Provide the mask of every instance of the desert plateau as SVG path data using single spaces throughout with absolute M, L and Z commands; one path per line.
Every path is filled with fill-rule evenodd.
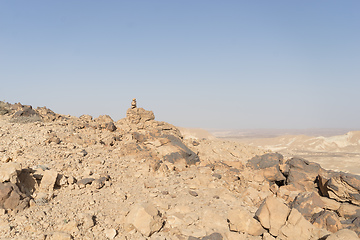
M 359 239 L 360 231 L 360 159 L 360 132 L 336 133 L 330 136 L 317 136 L 297 135 L 257 137 L 253 138 L 232 136 L 219 132 L 211 134 L 201 129 L 178 128 L 169 123 L 155 120 L 155 113 L 137 106 L 135 98 L 126 113 L 126 117 L 116 121 L 106 114 L 95 118 L 89 115 L 75 116 L 59 114 L 45 107 L 34 108 L 28 104 L 0 102 L 0 239 L 66 240 L 71 239 L 172 240 L 310 240 Z

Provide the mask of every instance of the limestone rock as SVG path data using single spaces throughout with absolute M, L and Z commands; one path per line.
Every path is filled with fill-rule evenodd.
M 17 181 L 17 175 L 21 170 L 21 165 L 20 163 L 12 162 L 9 162 L 1 164 L 0 169 L 0 183 L 9 181 L 13 183 L 16 183 Z
M 265 231 L 264 229 L 259 222 L 255 219 L 253 217 L 248 211 L 241 209 L 238 209 L 234 210 L 230 210 L 228 214 L 229 228 L 231 231 L 244 232 L 254 236 L 258 236 L 264 233 Z
M 328 190 L 329 197 L 343 202 L 348 201 L 352 203 L 360 206 L 360 176 L 344 173 L 340 173 L 335 176 L 331 177 L 327 183 L 326 186 Z
M 268 153 L 260 156 L 256 156 L 249 160 L 247 164 L 247 167 L 249 167 L 253 169 L 263 169 L 273 167 L 283 162 L 283 157 L 281 154 L 275 153 Z
M 282 174 L 280 170 L 280 166 L 283 162 L 283 157 L 281 154 L 275 153 L 268 153 L 261 156 L 256 156 L 254 157 L 248 161 L 247 166 L 253 169 L 257 169 L 260 170 L 261 174 L 263 174 L 266 179 L 270 181 L 283 181 L 287 178 Z
M 20 211 L 26 208 L 29 204 L 29 198 L 24 195 L 26 194 L 21 193 L 19 189 L 16 184 L 10 182 L 6 182 L 4 183 L 0 183 L 0 208 L 9 209 L 13 210 Z
M 342 203 L 337 211 L 338 212 L 340 216 L 350 218 L 348 217 L 356 216 L 360 216 L 360 208 L 359 206 L 348 203 Z
M 326 197 L 320 197 L 325 206 L 325 209 L 336 211 L 340 208 L 341 205 L 342 204 L 337 201 Z
M 274 235 L 272 236 L 277 236 L 281 227 L 285 224 L 288 215 L 290 211 L 290 209 L 278 198 L 271 196 L 266 198 L 260 206 L 255 214 L 256 217 L 264 228 L 269 229 L 270 234 Z
M 114 229 L 107 229 L 105 230 L 104 231 L 104 232 L 107 238 L 110 239 L 114 239 L 117 234 L 117 231 Z
M 287 161 L 286 163 L 288 166 L 288 171 L 284 173 L 287 177 L 286 184 L 292 185 L 298 189 L 305 191 L 317 191 L 316 188 L 317 187 L 315 183 L 317 176 L 325 171 L 320 165 L 316 163 L 310 162 L 302 158 L 294 157 Z
M 292 207 L 297 209 L 309 222 L 310 220 L 314 214 L 321 212 L 325 207 L 325 206 L 320 197 L 317 193 L 313 192 L 303 192 L 298 195 L 292 204 Z
M 193 237 L 191 236 L 187 239 L 190 240 L 222 240 L 224 239 L 222 235 L 219 233 L 212 233 L 212 234 L 205 236 L 201 238 Z
M 155 207 L 155 206 L 149 203 L 142 203 L 144 204 L 140 204 L 133 206 L 129 213 L 126 217 L 126 221 L 125 219 L 127 225 L 132 225 L 142 234 L 147 237 L 148 237 L 155 232 L 159 231 L 162 228 L 163 224 L 163 220 L 159 212 Z
M 152 111 L 148 111 L 142 108 L 131 108 L 127 110 L 126 117 L 129 121 L 130 122 L 133 124 L 143 123 L 147 121 L 154 120 L 155 118 L 155 116 L 153 112 Z
M 326 229 L 331 232 L 334 233 L 341 229 L 342 229 L 342 225 L 339 218 L 338 218 L 337 214 L 331 211 L 326 210 L 324 211 L 323 211 L 313 215 L 312 218 L 311 223 L 315 226 L 319 228 L 323 228 Z
M 53 189 L 57 179 L 58 175 L 57 171 L 53 170 L 48 170 L 44 171 L 43 177 L 42 177 L 40 185 L 40 191 L 46 192 Z
M 294 239 L 301 240 L 316 240 L 322 237 L 319 231 L 317 231 L 315 227 L 308 221 L 304 218 L 298 210 L 294 209 L 292 209 L 288 217 L 288 219 L 285 225 L 281 227 L 280 231 L 279 229 L 279 234 L 277 239 L 282 240 L 290 240 Z
M 339 231 L 330 235 L 325 239 L 327 240 L 358 240 L 359 238 L 355 232 L 348 229 L 343 229 Z
M 73 239 L 71 235 L 71 234 L 64 232 L 55 232 L 51 234 L 49 238 L 51 240 L 69 240 Z

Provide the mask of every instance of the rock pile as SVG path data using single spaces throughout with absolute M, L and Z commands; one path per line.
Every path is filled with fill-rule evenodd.
M 116 122 L 106 115 L 94 119 L 88 115 L 76 117 L 57 114 L 46 108 L 34 109 L 30 106 L 0 103 L 0 110 L 0 227 L 0 239 L 134 239 L 215 240 L 219 239 L 230 240 L 240 239 L 247 240 L 328 239 L 357 239 L 360 232 L 359 176 L 328 171 L 316 164 L 297 157 L 286 159 L 281 155 L 237 143 L 217 140 L 193 139 L 184 139 L 177 128 L 168 123 L 156 121 L 153 113 L 136 106 L 127 110 L 127 117 Z

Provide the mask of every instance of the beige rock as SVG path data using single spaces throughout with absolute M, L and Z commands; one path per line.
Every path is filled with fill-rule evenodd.
M 343 228 L 343 227 L 337 214 L 334 212 L 327 210 L 321 212 L 316 214 L 312 217 L 312 221 L 311 221 L 313 225 L 319 228 L 323 228 L 326 229 L 331 232 L 334 233 Z
M 21 165 L 20 163 L 12 162 L 9 162 L 1 164 L 0 169 L 0 183 L 8 181 L 15 183 L 17 182 L 17 172 L 21 171 Z
M 208 232 L 225 232 L 229 230 L 227 219 L 215 209 L 210 207 L 207 207 L 202 210 L 201 217 L 200 216 L 201 223 L 204 228 L 205 229 L 210 231 Z
M 151 234 L 160 230 L 163 224 L 163 220 L 160 215 L 159 211 L 155 208 L 155 206 L 149 203 L 144 203 L 133 206 L 129 213 L 125 219 L 126 225 L 133 225 L 139 232 L 145 236 L 150 236 Z
M 347 229 L 343 229 L 339 231 L 330 235 L 325 239 L 327 240 L 357 240 L 359 239 L 357 235 L 354 231 Z
M 12 158 L 6 155 L 4 157 L 3 155 L 2 162 L 5 163 L 6 163 L 12 160 Z
M 341 204 L 341 203 L 335 200 L 325 197 L 321 197 L 321 199 L 324 204 L 326 209 L 336 211 L 340 208 Z
M 255 214 L 256 217 L 264 228 L 269 229 L 270 234 L 274 235 L 272 236 L 277 236 L 281 227 L 285 224 L 288 215 L 290 211 L 290 209 L 278 198 L 271 196 L 267 198 L 266 198 L 259 208 Z
M 263 235 L 263 236 L 262 240 L 275 240 L 275 238 L 267 232 L 266 231 Z
M 52 240 L 69 240 L 73 239 L 71 235 L 71 234 L 63 232 L 54 232 L 50 237 L 49 239 Z
M 69 222 L 63 225 L 58 226 L 58 230 L 61 232 L 72 233 L 74 233 L 79 231 L 78 224 L 76 221 L 69 221 Z
M 360 213 L 360 208 L 359 206 L 348 203 L 342 203 L 337 211 L 341 217 L 347 217 L 355 215 Z
M 117 234 L 117 231 L 114 229 L 105 229 L 104 232 L 107 238 L 110 239 L 114 239 Z
M 58 175 L 57 171 L 53 170 L 48 170 L 44 171 L 43 177 L 42 177 L 40 185 L 40 191 L 47 191 L 52 190 L 56 182 Z
M 290 240 L 294 239 L 301 240 L 316 240 L 322 237 L 321 232 L 317 231 L 315 227 L 301 215 L 301 213 L 296 209 L 292 209 L 288 217 L 288 220 L 284 226 L 280 228 L 279 234 L 277 239 L 282 240 Z
M 254 236 L 258 236 L 264 233 L 265 231 L 264 229 L 259 222 L 255 219 L 253 217 L 251 213 L 245 210 L 241 209 L 237 209 L 229 211 L 228 216 L 229 223 L 229 227 L 231 231 L 244 232 Z

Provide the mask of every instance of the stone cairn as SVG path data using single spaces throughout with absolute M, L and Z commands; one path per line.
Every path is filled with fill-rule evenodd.
M 136 98 L 133 98 L 131 105 L 131 109 L 133 109 L 137 108 Z

